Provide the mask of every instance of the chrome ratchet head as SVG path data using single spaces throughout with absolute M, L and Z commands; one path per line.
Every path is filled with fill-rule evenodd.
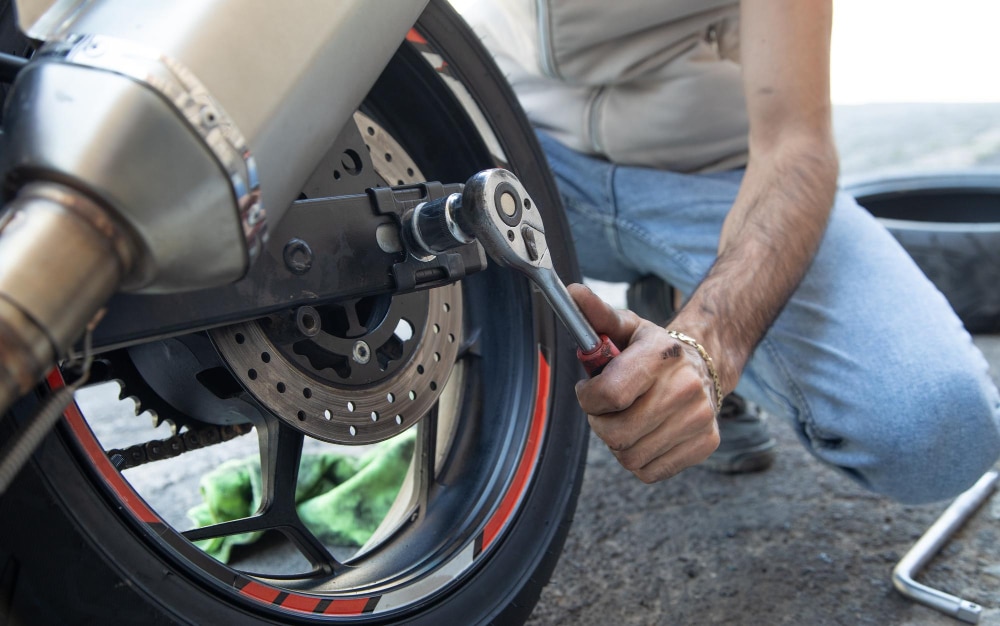
M 458 219 L 460 225 L 480 242 L 494 261 L 535 276 L 538 270 L 553 271 L 553 264 L 546 241 L 544 226 L 540 212 L 517 177 L 505 169 L 490 169 L 478 173 L 468 180 L 464 189 Z
M 420 204 L 403 219 L 403 235 L 412 254 L 418 258 L 428 258 L 460 245 L 478 241 L 493 261 L 522 273 L 539 289 L 579 346 L 578 356 L 588 373 L 595 376 L 619 351 L 607 337 L 596 333 L 575 303 L 555 271 L 546 239 L 542 216 L 528 193 L 515 175 L 503 168 L 480 171 L 467 181 L 462 193 Z
M 510 267 L 526 275 L 540 290 L 556 314 L 574 337 L 583 355 L 595 353 L 602 347 L 604 338 L 598 335 L 580 311 L 555 271 L 545 235 L 545 229 L 540 212 L 516 176 L 502 168 L 481 171 L 468 180 L 464 189 L 457 219 L 459 225 L 481 243 L 490 257 L 499 264 Z

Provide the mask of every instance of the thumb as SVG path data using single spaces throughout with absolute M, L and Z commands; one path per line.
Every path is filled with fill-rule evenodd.
M 578 283 L 567 285 L 567 290 L 583 314 L 591 324 L 597 333 L 608 335 L 612 342 L 621 348 L 627 346 L 638 323 L 637 316 L 618 311 L 605 302 L 588 287 Z

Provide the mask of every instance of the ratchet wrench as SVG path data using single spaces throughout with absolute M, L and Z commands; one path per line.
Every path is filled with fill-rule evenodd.
M 596 376 L 620 352 L 606 335 L 598 335 L 576 305 L 555 271 L 546 241 L 544 225 L 538 208 L 515 175 L 505 169 L 489 169 L 476 174 L 468 180 L 462 193 L 454 193 L 444 198 L 422 203 L 403 218 L 403 234 L 411 251 L 419 258 L 428 258 L 464 244 L 479 241 L 490 258 L 502 266 L 513 268 L 528 277 L 539 289 L 551 307 L 578 344 L 577 356 L 590 376 Z

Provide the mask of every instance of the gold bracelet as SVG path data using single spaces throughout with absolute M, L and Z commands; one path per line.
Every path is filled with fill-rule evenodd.
M 712 378 L 715 389 L 717 402 L 715 411 L 717 416 L 722 406 L 723 394 L 719 378 L 713 360 L 704 347 L 693 338 L 685 334 L 678 331 L 667 329 L 669 336 L 694 348 L 703 359 Z

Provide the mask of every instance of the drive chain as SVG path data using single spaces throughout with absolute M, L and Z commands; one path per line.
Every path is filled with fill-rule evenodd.
M 106 454 L 113 464 L 119 471 L 178 456 L 189 451 L 221 443 L 249 433 L 253 428 L 251 424 L 222 425 L 208 425 L 180 433 L 167 439 L 155 440 L 121 449 L 108 450 Z

